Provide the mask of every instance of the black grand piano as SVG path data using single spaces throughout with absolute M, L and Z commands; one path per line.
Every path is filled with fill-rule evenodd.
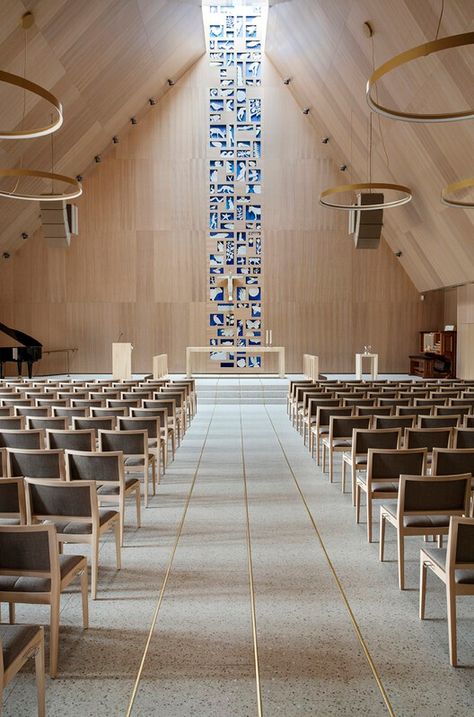
M 4 364 L 7 362 L 17 362 L 18 374 L 21 377 L 23 361 L 27 363 L 29 379 L 32 377 L 32 371 L 33 363 L 41 359 L 42 355 L 42 344 L 32 337 L 20 331 L 8 327 L 0 322 L 0 330 L 14 339 L 23 346 L 15 347 L 0 347 L 0 378 L 4 378 Z

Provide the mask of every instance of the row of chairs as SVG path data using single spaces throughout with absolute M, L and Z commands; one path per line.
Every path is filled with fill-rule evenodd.
M 356 405 L 341 406 L 338 401 L 335 406 L 319 405 L 311 428 L 310 449 L 313 455 L 316 446 L 318 463 L 321 448 L 324 473 L 329 462 L 329 479 L 333 481 L 335 455 L 341 455 L 342 491 L 345 492 L 345 472 L 348 467 L 351 472 L 352 498 L 356 511 L 356 521 L 359 522 L 362 494 L 366 498 L 368 542 L 372 542 L 373 504 L 380 502 L 380 529 L 379 560 L 384 560 L 386 524 L 396 528 L 399 582 L 400 590 L 405 588 L 404 540 L 409 536 L 437 537 L 438 548 L 426 544 L 421 548 L 420 565 L 420 619 L 424 618 L 426 594 L 426 572 L 430 568 L 446 583 L 447 591 L 450 660 L 452 665 L 457 665 L 456 614 L 456 596 L 462 594 L 474 594 L 474 521 L 472 517 L 472 498 L 474 467 L 474 428 L 469 421 L 474 418 L 467 413 L 450 416 L 432 416 L 404 413 L 418 408 L 397 406 L 394 416 L 390 407 Z M 295 412 L 303 409 L 308 384 L 289 388 L 288 412 L 294 426 L 303 426 L 295 418 Z M 448 549 L 443 551 L 442 540 L 448 534 Z M 462 420 L 468 427 L 458 427 Z
M 153 495 L 160 477 L 160 461 L 164 472 L 168 461 L 168 442 L 173 456 L 197 409 L 194 381 L 163 385 L 159 394 L 165 402 L 171 401 L 170 411 L 159 402 L 155 385 L 142 382 L 127 385 L 139 398 L 122 400 L 139 401 L 138 406 L 108 405 L 106 415 L 84 415 L 102 406 L 53 405 L 37 407 L 50 411 L 68 409 L 65 416 L 28 415 L 36 407 L 14 402 L 0 408 L 9 410 L 8 416 L 0 414 L 0 450 L 1 456 L 0 501 L 0 601 L 9 604 L 9 625 L 0 624 L 0 638 L 3 642 L 4 661 L 1 685 L 6 683 L 33 652 L 37 657 L 38 715 L 44 715 L 44 644 L 42 628 L 31 628 L 31 649 L 15 620 L 15 603 L 50 604 L 50 675 L 56 676 L 58 668 L 59 640 L 59 608 L 61 592 L 79 576 L 81 586 L 83 627 L 88 628 L 88 591 L 87 560 L 85 556 L 63 554 L 64 543 L 90 544 L 91 580 L 91 598 L 97 595 L 100 539 L 107 532 L 112 531 L 115 538 L 116 568 L 120 569 L 124 530 L 125 500 L 130 495 L 136 505 L 137 527 L 140 527 L 141 481 L 144 477 L 145 507 L 148 501 L 150 470 Z M 82 388 L 106 393 L 108 388 L 125 388 L 107 384 L 88 386 L 71 383 L 59 385 L 1 382 L 0 394 L 27 392 L 46 393 L 46 388 L 70 388 L 75 395 Z M 12 642 L 21 632 L 24 649 L 10 661 Z M 20 419 L 19 426 L 2 427 L 1 420 Z M 157 405 L 142 407 L 145 400 L 156 400 Z M 40 420 L 55 421 L 39 427 L 35 422 Z M 128 415 L 132 410 L 148 412 L 144 415 Z M 153 398 L 140 397 L 141 388 Z M 173 407 L 176 411 L 176 425 L 172 423 Z M 66 400 L 55 396 L 52 401 Z

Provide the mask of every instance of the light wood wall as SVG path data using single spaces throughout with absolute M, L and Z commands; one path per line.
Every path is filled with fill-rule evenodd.
M 474 283 L 457 288 L 457 340 L 457 352 L 458 356 L 457 363 L 457 373 L 460 378 L 469 379 L 474 379 Z
M 134 343 L 133 370 L 151 371 L 153 354 L 168 353 L 170 371 L 184 370 L 185 346 L 205 344 L 208 315 L 206 238 L 208 193 L 206 153 L 207 119 L 206 58 L 199 61 L 149 114 L 128 133 L 85 182 L 84 196 L 80 201 L 80 235 L 67 251 L 47 248 L 39 232 L 7 262 L 0 262 L 0 314 L 2 322 L 32 334 L 48 348 L 79 347 L 70 366 L 74 372 L 110 372 L 112 343 L 118 339 Z M 442 326 L 444 306 L 442 292 L 428 292 L 423 300 L 386 244 L 376 251 L 355 250 L 347 233 L 347 215 L 318 207 L 319 189 L 336 179 L 337 169 L 325 151 L 319 137 L 271 65 L 267 61 L 264 118 L 265 185 L 264 290 L 264 324 L 273 330 L 273 343 L 288 347 L 288 371 L 300 371 L 303 352 L 320 355 L 320 370 L 353 372 L 354 353 L 369 343 L 380 355 L 380 371 L 407 371 L 409 353 L 417 350 L 417 331 Z M 62 357 L 42 361 L 41 372 L 58 371 L 65 365 Z

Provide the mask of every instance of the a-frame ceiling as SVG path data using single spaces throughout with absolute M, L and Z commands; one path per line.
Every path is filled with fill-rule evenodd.
M 48 89 L 60 99 L 64 108 L 64 124 L 53 137 L 54 171 L 74 176 L 85 173 L 94 163 L 94 157 L 110 148 L 112 138 L 129 126 L 131 117 L 152 109 L 147 103 L 149 98 L 159 99 L 170 88 L 166 80 L 178 78 L 206 51 L 200 0 L 0 0 L 0 69 L 17 74 L 23 74 L 25 32 L 20 26 L 20 19 L 26 11 L 33 11 L 35 23 L 28 32 L 27 77 Z M 20 245 L 22 232 L 32 233 L 39 223 L 37 203 L 0 198 L 0 252 L 10 252 Z M 51 143 L 49 137 L 30 140 L 0 142 L 0 167 L 18 166 L 22 160 L 24 167 L 46 170 L 51 169 Z M 18 128 L 23 112 L 23 93 L 2 84 L 0 88 L 0 128 L 7 129 Z M 49 105 L 28 93 L 25 126 L 38 126 L 49 122 Z M 12 180 L 2 180 L 2 186 L 11 191 Z
M 349 164 L 349 170 L 340 174 L 340 182 L 367 181 L 368 107 L 365 98 L 365 86 L 372 69 L 372 41 L 363 32 L 363 23 L 369 20 L 375 30 L 373 38 L 376 66 L 412 46 L 434 39 L 442 0 L 287 0 L 270 8 L 266 51 L 283 78 L 292 78 L 288 87 L 302 107 L 310 107 L 308 118 L 320 133 L 331 137 L 324 149 L 341 164 Z M 420 291 L 474 281 L 474 210 L 448 208 L 439 203 L 442 186 L 474 175 L 474 120 L 433 125 L 398 122 L 376 116 L 373 123 L 374 137 L 373 181 L 395 182 L 411 186 L 414 194 L 413 202 L 403 207 L 385 211 L 383 236 L 395 252 L 402 251 L 400 261 Z M 463 50 L 450 50 L 436 57 L 419 60 L 380 83 L 379 100 L 390 106 L 415 111 L 474 108 L 474 47 Z M 474 30 L 474 0 L 446 0 L 439 37 Z M 380 126 L 389 160 L 389 167 L 380 135 Z

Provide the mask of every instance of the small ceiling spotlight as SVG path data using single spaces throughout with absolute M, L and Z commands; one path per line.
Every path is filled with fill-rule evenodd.
M 304 108 L 303 110 L 303 114 L 306 115 L 308 115 L 310 112 L 310 108 Z
M 326 136 L 321 139 L 321 143 L 326 144 L 329 142 L 329 137 Z
M 112 139 L 112 141 L 114 144 L 118 144 L 119 142 L 119 137 L 116 135 L 114 135 Z
M 2 255 L 3 259 L 7 260 L 8 259 L 10 258 L 10 254 L 8 252 L 4 252 Z
M 149 98 L 148 103 L 151 106 L 155 106 L 156 104 L 156 99 L 152 98 Z
M 101 161 L 101 155 L 97 155 L 94 157 L 94 161 L 97 163 L 100 163 Z
M 400 258 L 402 255 L 402 251 L 398 250 L 400 251 L 395 252 L 395 256 L 398 258 Z
M 76 181 L 81 182 L 82 182 L 83 178 L 83 176 L 79 174 L 75 176 L 76 180 Z
M 374 32 L 372 24 L 368 21 L 363 22 L 363 30 L 364 34 L 367 38 L 371 38 L 373 36 Z
M 340 165 L 339 169 L 341 172 L 345 172 L 347 169 L 347 164 L 343 164 L 341 165 Z
M 289 85 L 291 81 L 291 78 L 285 78 L 283 81 L 283 82 L 285 85 Z
M 175 84 L 175 80 L 174 80 L 170 78 L 169 79 L 168 77 L 167 82 L 169 86 L 174 86 Z
M 136 117 L 134 116 L 132 116 L 130 120 L 131 124 L 133 125 L 137 125 L 138 122 Z
M 29 237 L 28 233 L 24 232 L 21 233 L 21 237 L 24 241 L 25 240 Z

